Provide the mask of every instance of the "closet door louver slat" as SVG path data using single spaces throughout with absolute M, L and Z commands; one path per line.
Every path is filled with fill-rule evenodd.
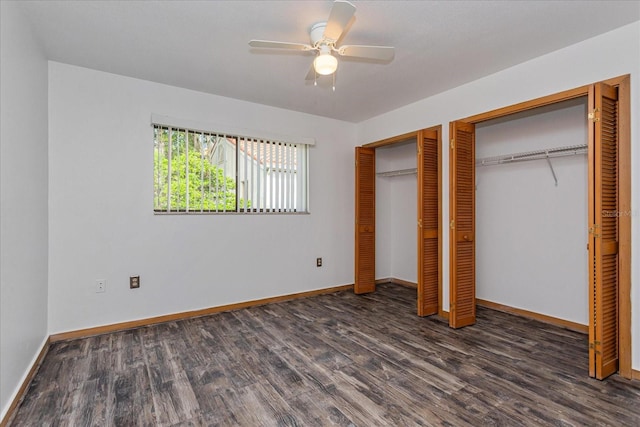
M 449 323 L 451 327 L 458 328 L 474 324 L 476 319 L 475 282 L 475 146 L 475 125 L 458 121 L 451 123 L 450 130 L 451 143 L 450 148 L 450 249 L 450 308 Z
M 418 296 L 417 311 L 419 316 L 426 316 L 438 313 L 439 308 L 438 299 L 440 270 L 439 237 L 440 212 L 439 205 L 441 184 L 439 178 L 440 150 L 438 134 L 436 131 L 423 131 L 418 133 L 417 141 L 418 147 L 418 278 Z
M 593 85 L 589 93 L 589 104 L 592 112 L 589 133 L 589 164 L 590 184 L 589 212 L 590 234 L 589 255 L 591 263 L 591 304 L 589 324 L 589 336 L 590 376 L 602 379 L 618 371 L 618 298 L 619 263 L 618 244 L 619 240 L 618 149 L 618 102 L 617 89 L 602 83 Z
M 356 147 L 356 158 L 355 197 L 356 201 L 355 210 L 356 215 L 355 232 L 355 271 L 354 292 L 358 294 L 375 292 L 375 148 Z

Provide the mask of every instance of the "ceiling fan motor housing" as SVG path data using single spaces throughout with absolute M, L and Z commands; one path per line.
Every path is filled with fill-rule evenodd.
M 327 23 L 325 22 L 318 22 L 311 27 L 310 31 L 310 35 L 311 45 L 316 48 L 323 44 L 327 44 L 331 41 L 324 38 L 324 34 Z

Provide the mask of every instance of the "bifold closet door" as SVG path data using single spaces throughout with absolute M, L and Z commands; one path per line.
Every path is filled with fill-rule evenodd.
M 439 240 L 440 208 L 440 176 L 439 171 L 441 146 L 438 132 L 434 130 L 419 131 L 417 139 L 418 195 L 418 291 L 417 312 L 419 316 L 426 316 L 439 313 L 439 287 L 440 265 Z
M 375 148 L 356 147 L 355 180 L 355 269 L 354 292 L 358 294 L 375 292 Z
M 475 276 L 475 125 L 457 121 L 450 124 L 450 215 L 450 302 L 449 325 L 454 328 L 462 327 L 474 324 L 476 319 Z
M 589 250 L 591 283 L 590 292 L 589 345 L 589 368 L 590 376 L 602 379 L 618 371 L 619 360 L 618 349 L 619 255 L 618 251 L 619 233 L 619 160 L 618 156 L 619 134 L 618 99 L 617 88 L 601 83 L 596 83 L 589 92 Z

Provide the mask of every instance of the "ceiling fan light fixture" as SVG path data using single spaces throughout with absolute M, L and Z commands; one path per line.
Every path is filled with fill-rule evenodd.
M 316 72 L 321 75 L 328 75 L 332 74 L 336 71 L 338 64 L 338 60 L 330 53 L 321 53 L 313 60 L 313 65 Z

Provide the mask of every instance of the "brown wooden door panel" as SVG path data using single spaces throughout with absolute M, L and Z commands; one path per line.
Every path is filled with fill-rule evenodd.
M 375 148 L 356 147 L 355 188 L 355 266 L 354 292 L 358 294 L 375 292 Z
M 418 160 L 417 158 L 418 173 L 418 290 L 417 312 L 419 316 L 426 316 L 439 313 L 440 261 L 439 231 L 440 223 L 440 190 L 441 186 L 439 169 L 441 146 L 438 131 L 430 130 L 419 131 L 417 138 Z
M 475 125 L 458 121 L 450 124 L 450 214 L 451 220 L 450 229 L 450 308 L 449 323 L 451 327 L 456 328 L 474 324 L 476 312 L 475 289 L 475 244 L 474 240 L 475 232 Z
M 619 358 L 618 353 L 619 257 L 618 251 L 619 243 L 619 213 L 618 104 L 617 88 L 601 83 L 596 83 L 589 92 L 589 104 L 592 117 L 589 124 L 589 210 L 590 240 L 589 249 L 591 286 L 590 293 L 592 300 L 590 305 L 589 344 L 589 372 L 592 377 L 602 379 L 618 371 Z

